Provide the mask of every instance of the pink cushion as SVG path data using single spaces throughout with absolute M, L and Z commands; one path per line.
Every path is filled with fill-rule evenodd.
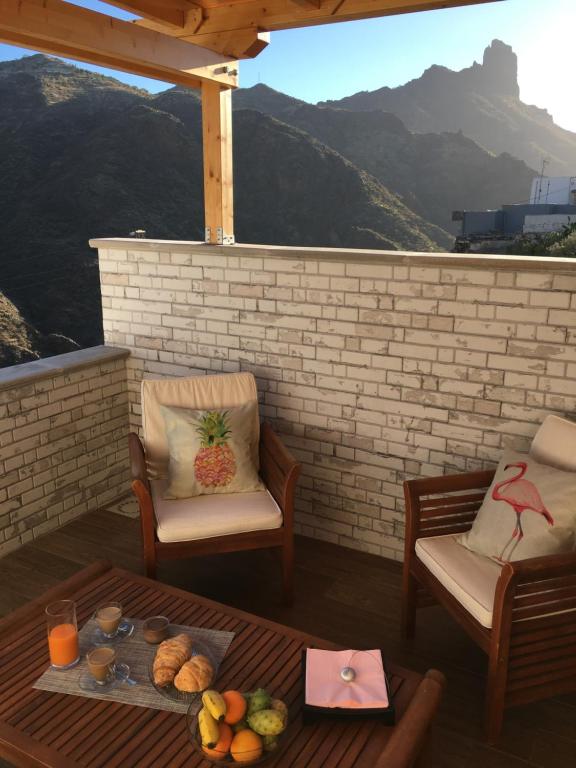
M 305 704 L 318 707 L 352 709 L 385 708 L 389 706 L 388 694 L 381 653 L 379 649 L 357 651 L 351 650 L 337 651 L 309 648 L 306 653 Z M 353 682 L 347 682 L 342 679 L 341 670 L 347 667 L 354 669 L 355 677 Z

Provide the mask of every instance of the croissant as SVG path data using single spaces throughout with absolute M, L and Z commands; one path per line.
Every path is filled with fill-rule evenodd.
M 190 657 L 192 650 L 192 640 L 187 634 L 181 634 L 164 641 L 160 644 L 157 650 L 153 665 L 153 675 L 155 684 L 161 687 L 166 686 L 173 682 L 176 675 L 180 669 Z
M 179 691 L 186 692 L 198 692 L 206 689 L 210 686 L 214 674 L 214 670 L 210 661 L 203 654 L 194 656 L 184 664 L 174 679 L 174 685 Z

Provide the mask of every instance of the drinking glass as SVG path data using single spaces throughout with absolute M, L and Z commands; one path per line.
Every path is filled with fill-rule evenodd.
M 45 610 L 46 615 L 50 661 L 53 668 L 58 669 L 68 669 L 78 663 L 80 655 L 75 601 L 69 600 L 61 600 L 47 606 Z
M 116 662 L 116 653 L 113 648 L 103 647 L 98 647 L 89 651 L 86 656 L 88 667 L 90 672 L 96 683 L 103 685 L 111 682 L 115 675 L 116 669 L 115 660 Z
M 100 630 L 106 639 L 112 639 L 116 637 L 122 620 L 122 605 L 118 602 L 108 602 L 98 607 L 95 617 Z

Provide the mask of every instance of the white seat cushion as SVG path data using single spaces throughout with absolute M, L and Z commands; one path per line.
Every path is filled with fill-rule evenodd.
M 489 558 L 472 552 L 457 542 L 458 535 L 444 535 L 429 538 L 417 539 L 415 547 L 416 556 L 437 579 L 482 626 L 491 628 L 496 584 L 501 572 L 501 565 Z
M 168 482 L 165 478 L 151 481 L 152 495 L 157 523 L 157 535 L 161 542 L 181 542 L 246 532 L 274 529 L 282 526 L 282 512 L 274 499 L 268 491 L 230 494 L 204 495 L 187 499 L 167 500 L 162 498 Z

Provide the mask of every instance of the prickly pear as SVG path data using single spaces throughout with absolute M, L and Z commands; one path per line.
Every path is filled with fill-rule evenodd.
M 269 708 L 271 703 L 271 698 L 267 692 L 264 689 L 260 688 L 253 692 L 248 701 L 248 709 L 247 714 L 250 715 L 262 710 Z
M 288 721 L 288 709 L 286 705 L 282 700 L 278 699 L 273 699 L 271 703 L 271 709 L 278 711 L 282 715 L 285 726 Z
M 274 751 L 278 746 L 278 742 L 275 736 L 264 736 L 262 738 L 264 750 L 268 752 Z
M 270 709 L 264 709 L 256 712 L 248 716 L 248 724 L 256 733 L 262 736 L 277 736 L 283 731 L 285 727 L 283 718 L 280 712 Z

